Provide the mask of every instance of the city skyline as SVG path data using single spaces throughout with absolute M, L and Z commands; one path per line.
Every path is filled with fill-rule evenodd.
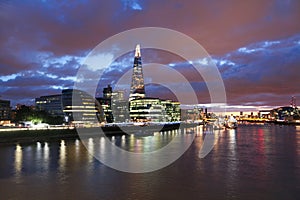
M 62 2 L 28 1 L 1 1 L 0 6 L 0 22 L 6 28 L 0 31 L 1 46 L 0 65 L 1 99 L 11 100 L 13 106 L 17 103 L 33 104 L 36 97 L 60 93 L 61 89 L 72 88 L 79 65 L 87 54 L 100 42 L 111 36 L 127 29 L 148 26 L 154 26 L 170 28 L 184 33 L 193 38 L 202 45 L 212 57 L 220 71 L 224 81 L 229 105 L 254 106 L 279 106 L 288 105 L 292 96 L 300 97 L 299 84 L 300 45 L 299 2 L 295 1 L 279 1 L 241 2 L 229 3 L 225 1 L 216 3 L 204 1 L 197 1 L 173 2 L 126 0 L 101 3 L 92 1 Z M 150 63 L 158 60 L 167 65 L 188 74 L 188 62 L 152 51 L 148 51 L 143 58 L 143 63 Z M 115 61 L 107 73 L 107 79 L 102 83 L 102 87 L 115 82 L 114 78 L 132 68 L 132 53 Z M 199 103 L 210 103 L 205 86 L 198 84 L 201 80 L 195 82 L 190 74 L 190 79 L 199 98 Z M 150 94 L 165 98 L 169 98 L 155 89 L 159 86 L 146 86 Z M 179 17 L 174 20 L 174 15 Z

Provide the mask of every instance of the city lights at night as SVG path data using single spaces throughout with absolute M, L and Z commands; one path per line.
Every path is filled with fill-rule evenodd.
M 297 101 L 300 97 L 300 1 L 292 0 L 228 1 L 188 0 L 184 1 L 170 0 L 75 0 L 0 0 L 0 9 L 0 199 L 121 199 L 171 199 L 175 200 L 188 199 L 282 199 L 286 200 L 299 198 L 300 178 L 300 110 Z

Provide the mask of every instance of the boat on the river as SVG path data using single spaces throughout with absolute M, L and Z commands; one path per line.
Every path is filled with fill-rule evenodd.
M 237 120 L 231 115 L 227 121 L 226 119 L 224 124 L 225 128 L 232 129 L 236 129 L 238 126 Z

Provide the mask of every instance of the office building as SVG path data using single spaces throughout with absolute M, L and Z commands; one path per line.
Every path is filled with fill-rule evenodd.
M 95 100 L 92 96 L 83 91 L 72 89 L 66 89 L 62 91 L 62 102 L 63 110 L 65 117 L 65 121 L 69 123 L 76 124 L 95 124 L 102 121 L 101 120 L 102 112 L 100 106 Z
M 62 105 L 62 95 L 60 94 L 55 94 L 57 95 L 42 96 L 38 98 L 35 99 L 35 105 L 37 110 L 40 111 L 46 111 L 49 115 L 54 116 L 58 116 L 63 117 L 64 115 Z
M 130 121 L 129 112 L 129 104 L 128 100 L 125 100 L 124 95 L 125 92 L 122 90 L 117 90 L 112 93 L 111 104 L 111 108 L 114 119 L 114 122 L 126 122 Z
M 180 121 L 180 103 L 178 102 L 173 102 L 170 100 L 162 100 L 158 98 L 142 98 L 138 99 L 135 99 L 130 101 L 130 115 L 131 121 L 136 122 L 165 122 Z
M 111 86 L 109 84 L 107 87 L 103 89 L 103 97 L 97 98 L 97 100 L 101 106 L 103 110 L 105 118 L 106 123 L 119 122 L 125 122 L 129 121 L 128 101 L 125 101 L 124 96 L 124 91 L 120 90 L 116 91 L 113 91 Z
M 108 123 L 112 123 L 114 120 L 112 113 L 111 106 L 111 104 L 112 88 L 109 84 L 106 88 L 103 88 L 103 97 L 100 97 L 96 98 L 96 99 L 100 106 L 101 104 L 101 108 L 103 111 L 104 117 L 104 121 Z

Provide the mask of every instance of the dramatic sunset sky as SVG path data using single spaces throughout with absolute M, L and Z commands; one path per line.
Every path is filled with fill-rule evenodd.
M 225 84 L 228 101 L 229 105 L 262 106 L 266 105 L 275 106 L 288 105 L 292 95 L 300 100 L 300 0 L 224 0 L 220 1 L 208 0 L 78 0 L 0 0 L 0 98 L 10 100 L 14 106 L 16 103 L 33 104 L 35 98 L 40 96 L 61 93 L 61 89 L 72 87 L 78 69 L 85 56 L 100 42 L 113 35 L 129 29 L 141 27 L 162 27 L 179 31 L 191 37 L 201 44 L 212 57 L 220 71 Z M 132 67 L 133 57 L 122 59 L 123 66 Z M 199 101 L 205 103 L 210 102 L 204 95 L 199 95 Z M 180 61 L 172 60 L 170 66 L 185 65 Z M 115 82 L 114 77 L 108 75 L 105 84 Z M 142 62 L 151 62 L 151 56 L 147 56 Z M 204 93 L 201 88 L 194 88 L 199 94 Z M 121 65 L 118 72 L 123 73 Z

